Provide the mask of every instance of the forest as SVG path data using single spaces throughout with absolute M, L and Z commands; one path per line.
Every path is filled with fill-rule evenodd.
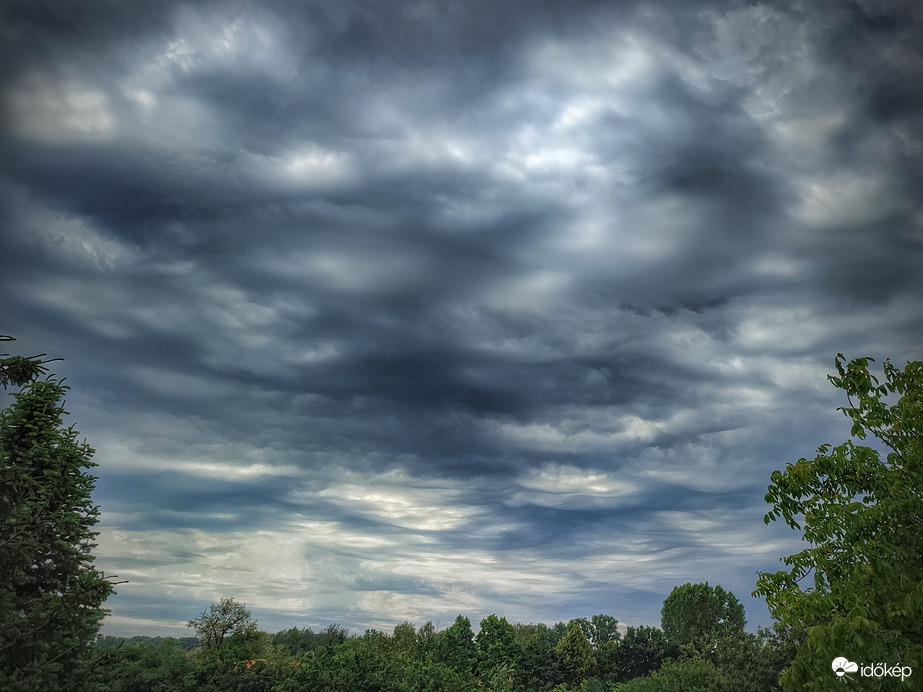
M 782 560 L 788 569 L 758 575 L 754 594 L 765 598 L 775 622 L 772 627 L 748 633 L 744 609 L 736 596 L 717 585 L 688 583 L 675 587 L 663 603 L 660 627 L 620 627 L 615 616 L 599 614 L 550 625 L 513 623 L 494 613 L 474 625 L 462 614 L 447 628 L 401 622 L 389 633 L 373 630 L 352 634 L 334 623 L 322 631 L 294 628 L 272 633 L 262 632 L 245 604 L 226 596 L 187 622 L 195 637 L 121 639 L 98 634 L 107 612 L 103 604 L 119 582 L 94 568 L 92 550 L 99 510 L 93 503 L 92 448 L 63 423 L 66 385 L 47 374 L 47 358 L 0 355 L 0 386 L 21 388 L 0 415 L 0 487 L 4 488 L 0 505 L 0 688 L 10 691 L 63 690 L 165 691 L 170 690 L 287 691 L 304 690 L 504 690 L 712 692 L 828 689 L 842 678 L 876 670 L 901 680 L 877 680 L 874 685 L 910 685 L 923 657 L 923 530 L 923 361 L 909 362 L 903 370 L 885 360 L 881 380 L 869 370 L 870 359 L 837 357 L 831 383 L 846 393 L 849 405 L 840 409 L 852 422 L 851 437 L 876 443 L 873 448 L 849 440 L 839 446 L 821 445 L 813 459 L 802 458 L 771 475 L 765 523 L 781 520 L 804 537 L 807 548 Z M 855 659 L 896 664 L 859 667 Z
M 438 632 L 431 621 L 417 628 L 411 622 L 398 623 L 390 634 L 372 629 L 355 635 L 333 623 L 322 631 L 292 628 L 273 633 L 261 631 L 245 605 L 227 597 L 214 604 L 188 623 L 197 636 L 179 639 L 102 637 L 96 642 L 100 688 L 119 691 L 191 690 L 278 691 L 312 690 L 427 691 L 513 690 L 544 691 L 734 690 L 759 692 L 776 689 L 780 672 L 791 662 L 804 633 L 779 627 L 746 633 L 744 610 L 734 594 L 706 584 L 686 584 L 675 588 L 664 603 L 662 627 L 620 627 L 617 618 L 603 614 L 549 625 L 513 623 L 493 613 L 482 620 L 476 634 L 469 619 L 460 614 L 452 625 Z

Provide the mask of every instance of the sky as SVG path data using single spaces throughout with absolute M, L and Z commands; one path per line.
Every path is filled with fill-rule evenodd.
M 447 627 L 460 612 L 475 623 L 494 612 L 513 622 L 554 622 L 606 612 L 627 625 L 659 625 L 661 604 L 674 586 L 707 581 L 733 591 L 746 607 L 750 628 L 772 623 L 764 602 L 751 597 L 758 571 L 774 571 L 802 545 L 798 533 L 763 520 L 771 471 L 850 435 L 842 396 L 827 380 L 837 353 L 903 362 L 923 358 L 923 6 L 913 1 L 670 2 L 346 1 L 135 2 L 4 0 L 0 13 L 0 332 L 18 338 L 3 351 L 63 357 L 52 369 L 67 378 L 69 419 L 97 451 L 98 567 L 121 579 L 103 633 L 189 636 L 185 623 L 223 595 L 245 602 L 265 631 L 338 623 L 354 632 L 409 622 Z

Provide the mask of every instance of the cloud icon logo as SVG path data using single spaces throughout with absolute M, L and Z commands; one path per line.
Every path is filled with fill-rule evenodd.
M 832 668 L 838 677 L 842 677 L 847 673 L 853 673 L 858 672 L 858 664 L 850 661 L 844 657 L 838 657 L 832 661 Z

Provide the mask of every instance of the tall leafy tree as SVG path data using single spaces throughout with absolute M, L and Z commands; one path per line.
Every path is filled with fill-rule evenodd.
M 680 646 L 704 639 L 727 634 L 742 633 L 746 623 L 744 608 L 735 595 L 723 589 L 720 585 L 712 587 L 707 582 L 696 584 L 688 583 L 674 588 L 664 602 L 661 613 L 662 617 L 662 629 L 671 642 Z
M 581 683 L 587 678 L 594 674 L 596 670 L 596 659 L 589 641 L 583 630 L 576 623 L 555 647 L 555 652 L 560 658 L 568 682 L 576 685 Z
M 517 689 L 536 691 L 550 690 L 560 681 L 560 660 L 554 650 L 555 644 L 552 629 L 543 623 L 515 624 L 516 640 L 521 652 L 517 672 Z
M 435 659 L 458 673 L 472 674 L 476 665 L 478 652 L 469 618 L 459 614 L 453 624 L 440 633 L 435 642 Z
M 755 595 L 765 596 L 772 615 L 786 627 L 807 629 L 807 640 L 781 678 L 785 689 L 825 689 L 830 683 L 830 661 L 839 656 L 862 656 L 866 661 L 900 663 L 918 669 L 923 663 L 923 490 L 923 361 L 908 362 L 903 371 L 886 360 L 883 364 L 883 383 L 869 371 L 870 358 L 857 358 L 847 363 L 841 353 L 835 360 L 837 374 L 828 377 L 832 384 L 845 392 L 850 405 L 839 409 L 852 421 L 851 436 L 861 441 L 873 438 L 876 447 L 857 445 L 851 439 L 838 446 L 822 445 L 813 459 L 803 458 L 772 475 L 766 501 L 772 506 L 764 521 L 783 519 L 791 528 L 803 532 L 807 548 L 782 560 L 790 569 L 760 574 Z
M 76 429 L 62 425 L 66 412 L 62 403 L 67 387 L 52 378 L 26 383 L 9 407 L 0 412 L 0 568 L 0 690 L 49 690 L 78 689 L 87 681 L 94 652 L 92 645 L 106 611 L 101 606 L 114 587 L 93 564 L 98 508 L 93 505 L 91 495 L 97 479 L 89 473 L 93 451 L 87 443 L 79 441 Z M 21 377 L 39 374 L 42 365 L 33 365 L 32 373 L 3 371 L 3 385 L 21 382 Z
M 475 638 L 478 654 L 478 673 L 482 680 L 492 679 L 499 671 L 504 677 L 515 672 L 520 657 L 521 651 L 517 642 L 515 629 L 505 618 L 492 614 L 480 621 L 480 629 Z
M 620 638 L 620 633 L 618 629 L 618 621 L 615 617 L 604 614 L 595 614 L 590 620 L 590 641 L 594 648 L 612 642 L 617 642 Z
M 210 604 L 198 617 L 188 621 L 186 625 L 195 631 L 203 652 L 217 656 L 232 653 L 243 659 L 249 656 L 260 638 L 257 624 L 246 605 L 231 597 L 222 597 L 218 602 Z

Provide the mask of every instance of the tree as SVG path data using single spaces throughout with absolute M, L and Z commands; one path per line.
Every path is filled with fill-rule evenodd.
M 697 640 L 737 632 L 743 632 L 746 622 L 744 609 L 734 594 L 725 590 L 720 586 L 710 587 L 707 582 L 703 584 L 694 584 L 688 583 L 674 588 L 664 602 L 661 613 L 662 617 L 662 629 L 670 641 L 679 646 L 692 643 Z
M 0 688 L 6 690 L 75 689 L 87 681 L 94 656 L 93 642 L 106 611 L 101 606 L 115 585 L 91 564 L 99 510 L 90 499 L 97 479 L 88 473 L 94 451 L 88 444 L 79 442 L 76 429 L 63 427 L 64 410 L 62 400 L 68 388 L 51 377 L 30 383 L 14 396 L 15 402 L 0 413 L 0 488 L 0 614 Z M 25 375 L 16 365 L 11 372 L 7 358 L 2 372 L 3 385 L 20 383 Z M 31 370 L 33 375 L 41 371 L 40 363 Z
M 185 651 L 173 638 L 139 638 L 135 641 L 125 641 L 123 646 L 114 646 L 104 653 L 101 671 L 100 689 L 110 692 L 191 692 L 197 690 L 193 663 Z
M 42 360 L 47 354 L 43 353 L 32 356 L 13 356 L 4 352 L 0 357 L 0 385 L 6 390 L 10 385 L 22 386 L 47 373 L 46 363 L 62 359 L 58 358 Z M 13 337 L 5 335 L 0 335 L 0 342 L 15 341 Z
M 474 642 L 474 636 L 469 619 L 459 614 L 452 625 L 439 634 L 435 644 L 435 659 L 457 672 L 467 674 L 473 673 L 477 660 L 477 648 Z
M 683 659 L 665 663 L 661 669 L 648 677 L 637 678 L 618 688 L 619 692 L 741 692 L 741 690 L 733 688 L 727 685 L 720 671 L 711 662 L 700 659 Z
M 680 649 L 670 642 L 661 629 L 641 625 L 637 627 L 628 627 L 624 636 L 616 643 L 612 642 L 600 648 L 597 656 L 606 678 L 616 682 L 625 682 L 638 677 L 647 676 L 661 667 L 665 661 L 678 655 Z
M 594 648 L 601 646 L 610 642 L 617 642 L 621 636 L 618 630 L 618 620 L 613 616 L 602 614 L 592 615 L 590 622 L 590 641 Z
M 574 627 L 578 627 L 588 641 L 592 641 L 594 635 L 592 623 L 586 617 L 579 617 L 577 618 L 573 618 L 563 626 L 560 638 L 556 644 L 563 640 Z
M 683 652 L 693 658 L 701 659 L 712 663 L 721 674 L 728 689 L 734 692 L 775 692 L 780 689 L 778 683 L 781 672 L 793 659 L 801 640 L 799 632 L 784 629 L 777 622 L 772 629 L 760 628 L 756 634 L 742 632 L 724 635 L 711 640 L 700 651 L 688 648 Z
M 497 676 L 497 672 L 504 676 L 514 673 L 521 653 L 516 640 L 515 628 L 505 618 L 492 614 L 480 621 L 480 629 L 475 638 L 478 654 L 478 675 L 485 681 Z
M 416 635 L 415 650 L 416 656 L 424 660 L 432 660 L 435 654 L 436 645 L 438 638 L 438 634 L 432 621 L 428 621 L 420 627 Z
M 392 638 L 393 643 L 397 649 L 405 651 L 410 651 L 414 648 L 416 641 L 416 630 L 413 624 L 405 619 L 403 622 L 395 626 L 393 631 Z
M 822 445 L 813 459 L 803 458 L 772 474 L 766 500 L 772 507 L 765 517 L 766 523 L 782 518 L 791 528 L 802 532 L 808 548 L 781 559 L 790 569 L 772 573 L 760 573 L 755 595 L 765 596 L 772 615 L 785 626 L 807 629 L 807 640 L 781 678 L 786 689 L 819 688 L 829 684 L 831 660 L 839 656 L 861 656 L 869 662 L 891 662 L 918 668 L 923 662 L 923 488 L 923 361 L 908 362 L 902 371 L 887 360 L 883 363 L 884 384 L 868 371 L 871 358 L 857 358 L 847 363 L 841 353 L 835 359 L 837 374 L 827 377 L 833 385 L 845 392 L 850 406 L 839 409 L 852 421 L 851 436 L 865 441 L 870 435 L 887 453 L 883 460 L 879 449 L 847 442 L 838 446 Z
M 237 601 L 231 597 L 222 597 L 219 602 L 210 604 L 199 617 L 188 621 L 186 625 L 195 631 L 204 652 L 218 653 L 225 643 L 236 635 L 238 639 L 243 638 L 252 638 L 258 632 L 257 624 L 244 604 Z
M 596 667 L 596 660 L 590 643 L 582 629 L 576 623 L 555 647 L 555 651 L 561 661 L 569 683 L 578 684 L 595 673 Z
M 521 653 L 516 677 L 517 689 L 534 691 L 549 690 L 563 678 L 560 672 L 560 661 L 554 650 L 555 645 L 553 630 L 543 623 L 516 624 L 516 641 Z

